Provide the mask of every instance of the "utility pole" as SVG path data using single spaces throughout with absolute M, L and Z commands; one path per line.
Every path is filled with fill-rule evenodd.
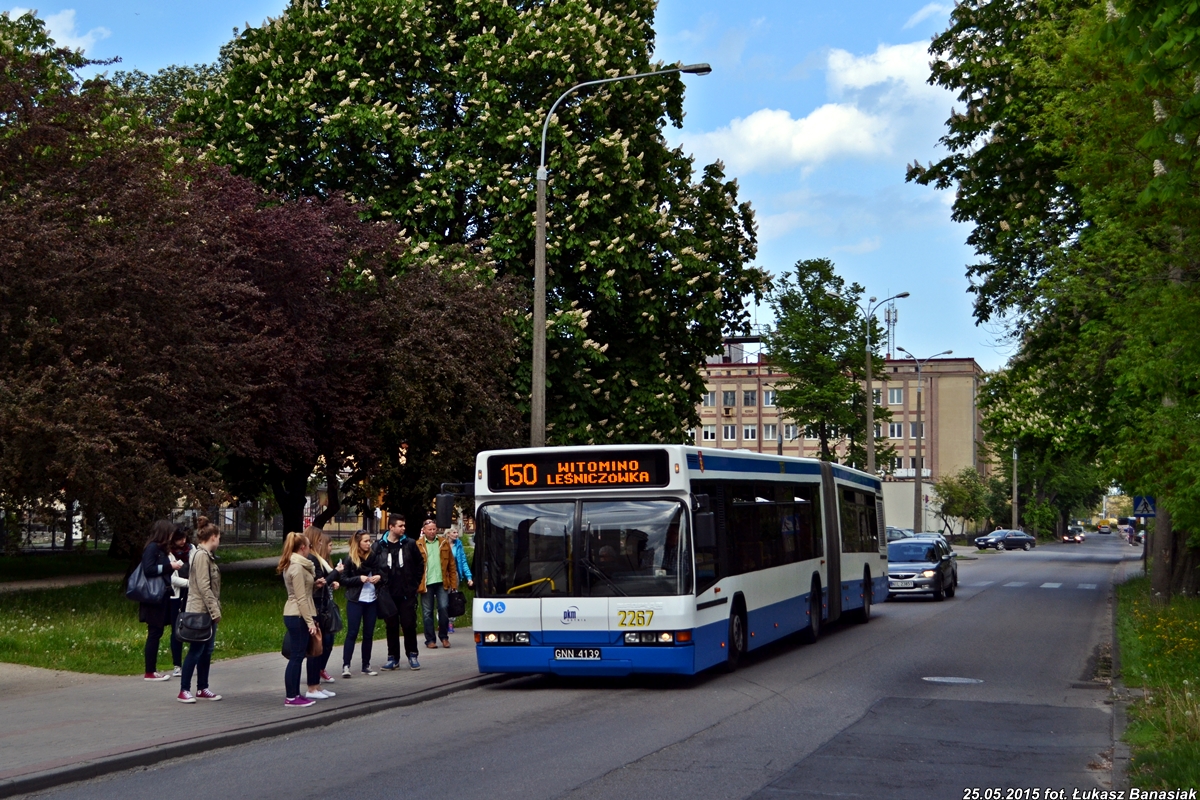
M 923 532 L 924 515 L 923 498 L 922 415 L 922 401 L 923 387 L 922 366 L 929 361 L 940 356 L 952 354 L 952 350 L 944 351 L 924 359 L 918 359 L 908 351 L 901 347 L 897 347 L 897 351 L 905 353 L 906 357 L 913 360 L 916 366 L 917 377 L 916 426 L 915 438 L 916 450 L 914 477 L 914 532 L 919 533 Z
M 1012 509 L 1012 530 L 1018 530 L 1019 513 L 1018 504 L 1018 449 L 1014 445 L 1013 452 L 1013 462 Z

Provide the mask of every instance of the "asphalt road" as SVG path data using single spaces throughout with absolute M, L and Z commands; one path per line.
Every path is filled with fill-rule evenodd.
M 1097 646 L 1111 636 L 1111 581 L 1120 561 L 1141 554 L 1116 537 L 1095 535 L 1082 545 L 1045 545 L 1030 552 L 988 554 L 960 564 L 959 596 L 941 603 L 910 597 L 877 606 L 869 625 L 832 625 L 813 647 L 787 641 L 756 651 L 735 674 L 707 674 L 691 679 L 566 680 L 541 677 L 518 679 L 303 734 L 230 749 L 50 791 L 55 798 L 280 797 L 512 799 L 560 798 L 646 798 L 652 800 L 751 797 L 855 797 L 959 800 L 971 788 L 1085 789 L 1107 786 L 1112 719 L 1107 693 L 1089 685 Z M 972 683 L 934 683 L 930 677 L 970 679 Z

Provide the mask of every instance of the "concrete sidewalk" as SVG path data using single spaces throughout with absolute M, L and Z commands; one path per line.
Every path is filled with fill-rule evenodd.
M 283 672 L 286 662 L 277 652 L 213 662 L 210 678 L 211 689 L 224 697 L 221 701 L 200 701 L 190 706 L 175 701 L 181 681 L 146 682 L 140 676 L 120 677 L 85 675 L 0 663 L 0 797 L 29 792 L 220 747 L 275 736 L 401 706 L 410 705 L 503 678 L 478 674 L 472 630 L 462 627 L 451 637 L 452 649 L 420 649 L 421 671 L 406 668 L 369 677 L 360 674 L 357 653 L 352 664 L 356 676 L 349 680 L 341 679 L 341 647 L 336 648 L 329 667 L 337 682 L 325 685 L 338 695 L 306 708 L 284 708 Z M 386 660 L 386 642 L 376 639 L 373 659 L 377 668 Z

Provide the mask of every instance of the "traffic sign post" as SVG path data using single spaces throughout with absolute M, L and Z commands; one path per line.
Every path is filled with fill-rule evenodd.
M 1142 517 L 1156 517 L 1156 511 L 1155 498 L 1151 496 L 1135 496 L 1133 499 L 1133 516 Z

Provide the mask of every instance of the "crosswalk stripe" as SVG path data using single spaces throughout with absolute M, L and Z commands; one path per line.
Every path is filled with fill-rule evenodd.
M 970 586 L 975 587 L 985 587 L 993 584 L 995 581 L 981 581 L 983 582 L 978 582 L 970 584 Z
M 1012 582 L 1004 584 L 1005 587 L 1018 588 L 1028 584 L 1025 582 Z
M 1040 588 L 1044 588 L 1053 589 L 1061 588 L 1062 583 L 1054 583 L 1049 582 L 1042 584 Z
M 1097 588 L 1097 584 L 1087 583 L 1081 583 L 1077 585 L 1079 589 L 1093 590 Z

